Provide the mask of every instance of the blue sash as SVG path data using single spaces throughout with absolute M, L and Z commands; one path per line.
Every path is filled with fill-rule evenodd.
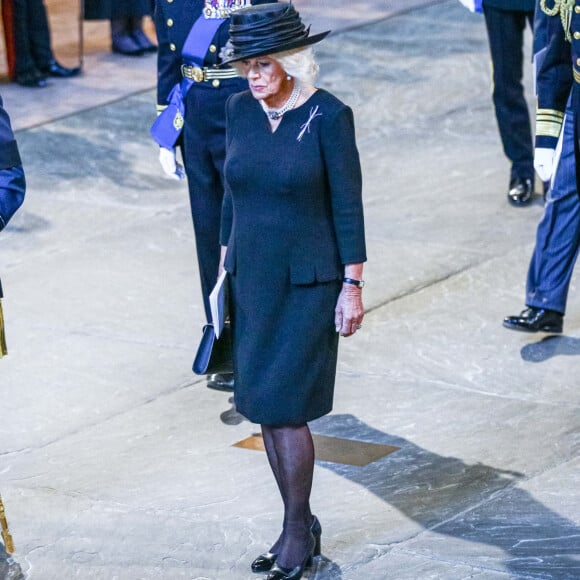
M 154 140 L 162 147 L 170 149 L 174 147 L 180 135 L 183 128 L 185 113 L 185 96 L 195 81 L 184 77 L 181 82 L 176 84 L 171 91 L 168 98 L 168 105 L 161 113 L 151 127 L 150 132 Z M 226 18 L 216 19 L 218 18 L 206 19 L 202 14 L 195 22 L 189 33 L 182 50 L 183 64 L 203 67 L 205 56 L 213 38 L 221 25 L 227 20 Z

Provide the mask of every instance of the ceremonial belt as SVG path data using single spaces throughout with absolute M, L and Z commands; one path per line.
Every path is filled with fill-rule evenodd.
M 153 139 L 162 147 L 170 149 L 174 147 L 180 135 L 183 128 L 185 112 L 185 97 L 194 82 L 202 82 L 184 75 L 184 70 L 191 71 L 197 69 L 204 70 L 203 63 L 207 52 L 212 40 L 219 28 L 228 19 L 206 19 L 202 14 L 197 18 L 190 31 L 184 44 L 182 55 L 184 63 L 181 68 L 183 80 L 174 86 L 168 97 L 168 105 L 159 115 L 150 130 Z M 214 73 L 213 69 L 208 69 L 208 73 Z
M 198 83 L 206 81 L 235 78 L 239 76 L 238 71 L 232 68 L 228 69 L 222 69 L 194 66 L 185 64 L 181 66 L 181 73 L 184 78 Z

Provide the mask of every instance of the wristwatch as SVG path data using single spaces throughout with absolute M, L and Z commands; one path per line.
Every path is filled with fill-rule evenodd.
M 345 283 L 357 286 L 357 287 L 362 289 L 363 288 L 365 284 L 364 280 L 358 280 L 346 277 L 343 278 L 343 283 Z

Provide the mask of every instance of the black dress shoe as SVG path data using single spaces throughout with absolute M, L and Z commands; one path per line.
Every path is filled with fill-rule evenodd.
M 517 177 L 511 181 L 507 196 L 510 203 L 515 206 L 522 206 L 529 205 L 533 199 L 533 180 L 521 178 Z
M 16 75 L 15 81 L 22 86 L 26 87 L 35 88 L 43 88 L 47 86 L 47 82 L 45 78 L 39 71 L 35 70 L 22 74 Z
M 68 68 L 63 66 L 55 60 L 53 59 L 46 68 L 42 69 L 42 72 L 48 76 L 60 78 L 68 78 L 80 75 L 81 67 Z
M 133 31 L 131 35 L 133 39 L 137 45 L 143 52 L 148 53 L 153 53 L 157 52 L 158 48 L 146 35 L 143 30 L 138 29 Z
M 553 310 L 529 307 L 516 316 L 509 316 L 503 319 L 503 326 L 509 329 L 532 333 L 539 332 L 562 333 L 563 329 L 563 314 Z
M 316 545 L 316 539 L 311 535 L 311 544 L 301 564 L 291 569 L 282 567 L 275 563 L 266 578 L 266 580 L 299 580 L 303 575 L 305 569 L 312 566 L 314 553 Z
M 252 572 L 257 573 L 267 572 L 272 569 L 279 554 L 268 552 L 258 556 L 252 563 L 251 566 Z M 314 515 L 310 529 L 315 541 L 313 556 L 319 556 L 321 553 L 321 532 L 322 532 L 320 523 L 317 517 Z
M 222 391 L 226 391 L 230 392 L 234 390 L 234 374 L 212 374 L 207 377 L 207 387 L 213 389 Z
M 144 50 L 140 47 L 132 36 L 128 32 L 123 32 L 125 33 L 113 35 L 112 42 L 112 52 L 115 53 L 127 56 L 141 56 L 144 54 Z

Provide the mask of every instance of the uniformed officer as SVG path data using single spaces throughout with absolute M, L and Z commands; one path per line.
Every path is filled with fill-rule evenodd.
M 510 178 L 507 196 L 510 203 L 515 206 L 524 206 L 530 204 L 533 199 L 534 181 L 534 153 L 530 117 L 522 83 L 524 58 L 523 51 L 524 31 L 527 23 L 532 28 L 535 0 L 483 0 L 483 7 L 488 35 L 493 69 L 493 99 L 496 117 L 505 154 L 511 162 Z
M 578 165 L 577 154 L 578 122 L 580 91 L 578 84 L 580 80 L 580 1 L 538 0 L 537 19 L 537 33 L 545 37 L 539 43 L 545 43 L 537 67 L 537 97 L 535 166 L 539 176 L 546 181 L 553 176 L 543 218 L 537 228 L 536 243 L 528 272 L 526 288 L 526 309 L 516 316 L 509 316 L 504 319 L 504 326 L 510 329 L 531 332 L 562 332 L 569 286 L 580 245 L 580 199 L 578 195 L 577 171 Z
M 21 205 L 24 199 L 26 186 L 24 173 L 16 141 L 10 123 L 10 119 L 3 106 L 2 98 L 0 96 L 0 232 L 5 227 L 15 212 Z M 0 280 L 0 358 L 6 353 L 6 348 L 1 300 L 2 296 L 2 286 Z
M 81 71 L 80 67 L 67 68 L 56 61 L 52 50 L 49 24 L 45 6 L 43 0 L 4 0 L 10 2 L 12 10 L 7 11 L 11 14 L 12 22 L 4 24 L 12 27 L 14 46 L 14 80 L 22 86 L 40 88 L 47 86 L 46 77 L 66 78 L 78 75 Z
M 184 177 L 183 168 L 176 162 L 175 147 L 180 146 L 188 181 L 190 202 L 195 234 L 197 253 L 206 318 L 210 321 L 209 295 L 217 279 L 220 254 L 219 235 L 221 208 L 223 196 L 223 166 L 225 155 L 225 102 L 230 95 L 247 88 L 247 80 L 239 78 L 235 68 L 217 68 L 222 61 L 229 36 L 229 16 L 232 11 L 251 4 L 261 4 L 274 0 L 171 0 L 157 0 L 155 22 L 158 39 L 158 78 L 157 93 L 159 117 L 152 128 L 153 137 L 160 145 L 160 161 L 165 172 L 173 178 L 180 179 Z M 233 376 L 220 376 L 208 377 L 208 386 L 222 390 L 232 390 Z

